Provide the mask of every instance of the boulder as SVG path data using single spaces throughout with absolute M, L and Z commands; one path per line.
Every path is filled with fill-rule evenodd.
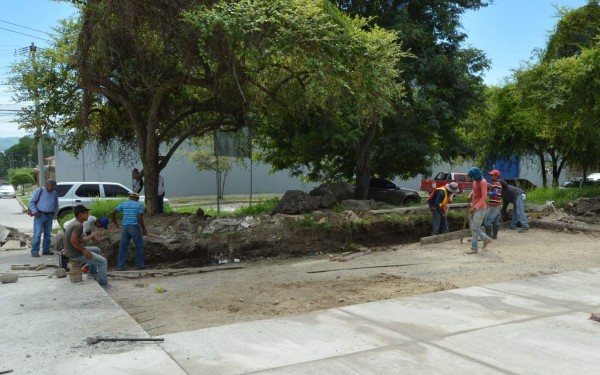
M 25 248 L 22 246 L 21 245 L 20 241 L 12 240 L 8 240 L 3 244 L 1 248 L 4 250 L 17 250 Z
M 282 213 L 283 214 L 299 214 L 311 212 L 318 208 L 322 198 L 318 196 L 312 196 L 300 190 L 288 190 L 279 201 L 273 210 L 272 214 Z
M 66 271 L 62 268 L 58 268 L 60 269 L 57 269 L 53 272 L 52 276 L 56 276 L 58 278 L 65 278 L 67 275 Z
M 7 283 L 16 283 L 18 279 L 18 275 L 16 274 L 12 274 L 8 273 L 10 274 L 4 274 L 0 275 L 0 281 L 2 284 Z
M 7 228 L 1 225 L 0 226 L 0 243 L 4 243 L 7 239 L 10 233 L 10 230 Z
M 350 184 L 343 182 L 335 182 L 331 183 L 326 183 L 322 184 L 311 191 L 310 191 L 309 195 L 313 196 L 317 196 L 321 197 L 321 199 L 319 207 L 324 208 L 330 208 L 341 201 L 354 198 L 354 187 Z

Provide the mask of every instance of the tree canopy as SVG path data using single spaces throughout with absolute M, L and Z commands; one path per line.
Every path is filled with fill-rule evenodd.
M 441 160 L 450 160 L 457 157 L 473 155 L 473 150 L 468 148 L 463 140 L 461 124 L 473 107 L 481 103 L 484 88 L 482 76 L 489 63 L 482 51 L 465 46 L 466 35 L 461 28 L 460 17 L 466 10 L 476 10 L 487 5 L 489 1 L 471 0 L 427 0 L 421 1 L 399 0 L 338 0 L 333 2 L 346 12 L 372 18 L 374 23 L 386 29 L 396 31 L 404 49 L 413 54 L 400 60 L 398 67 L 402 72 L 398 82 L 402 82 L 407 94 L 395 104 L 395 115 L 385 120 L 384 130 L 374 143 L 374 154 L 373 169 L 376 174 L 385 177 L 399 176 L 405 178 L 431 173 L 431 167 Z
M 584 176 L 587 169 L 597 164 L 600 153 L 600 127 L 597 118 L 597 82 L 600 51 L 596 39 L 600 25 L 600 6 L 593 0 L 579 9 L 572 10 L 563 8 L 558 12 L 561 17 L 549 39 L 547 47 L 539 60 L 516 71 L 512 81 L 502 88 L 490 90 L 487 99 L 487 106 L 479 110 L 482 137 L 487 139 L 486 145 L 479 147 L 481 162 L 496 160 L 513 155 L 523 156 L 528 155 L 537 158 L 544 186 L 547 186 L 546 171 L 551 171 L 553 185 L 557 185 L 561 173 L 566 165 L 583 167 Z
M 157 211 L 157 177 L 181 143 L 191 137 L 199 137 L 217 129 L 233 131 L 243 126 L 255 127 L 261 135 L 266 157 L 276 152 L 270 146 L 282 144 L 276 138 L 281 125 L 290 121 L 301 125 L 301 133 L 317 133 L 327 122 L 336 128 L 324 130 L 346 141 L 348 147 L 370 141 L 367 130 L 374 133 L 383 118 L 391 113 L 393 102 L 401 96 L 396 63 L 402 54 L 394 34 L 378 28 L 367 27 L 365 20 L 347 17 L 326 0 L 224 1 L 164 0 L 146 1 L 124 0 L 71 1 L 81 8 L 80 18 L 63 23 L 57 31 L 54 47 L 40 55 L 35 65 L 24 62 L 15 69 L 16 90 L 24 101 L 39 96 L 41 105 L 25 112 L 31 121 L 24 124 L 42 121 L 46 132 L 56 130 L 62 142 L 61 147 L 75 152 L 86 142 L 95 142 L 106 153 L 116 153 L 124 164 L 140 159 L 143 165 L 148 207 L 151 214 Z M 324 161 L 337 157 L 330 154 L 321 156 Z M 274 164 L 285 168 L 295 163 Z M 313 163 L 317 167 L 327 162 Z

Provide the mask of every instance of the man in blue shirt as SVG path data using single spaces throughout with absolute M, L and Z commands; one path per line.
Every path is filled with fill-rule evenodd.
M 55 188 L 57 184 L 55 180 L 49 179 L 44 186 L 39 188 L 34 191 L 29 202 L 29 208 L 34 218 L 33 231 L 33 239 L 31 253 L 31 257 L 40 257 L 39 253 L 42 234 L 43 233 L 42 255 L 54 255 L 54 252 L 50 251 L 52 228 L 52 224 L 58 209 L 58 196 Z
M 130 195 L 130 200 L 122 203 L 112 211 L 111 216 L 113 222 L 118 229 L 119 225 L 116 220 L 116 214 L 121 211 L 123 215 L 121 224 L 122 230 L 117 263 L 117 269 L 121 271 L 125 269 L 125 264 L 128 253 L 128 248 L 131 238 L 135 245 L 135 263 L 136 269 L 141 269 L 145 268 L 144 263 L 143 238 L 142 234 L 147 236 L 147 233 L 143 219 L 144 206 L 139 201 L 139 195 L 133 191 Z

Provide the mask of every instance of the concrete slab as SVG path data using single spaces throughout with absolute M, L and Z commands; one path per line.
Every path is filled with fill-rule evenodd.
M 518 322 L 513 324 L 501 325 L 450 337 L 435 343 L 441 347 L 447 348 L 490 365 L 504 369 L 507 373 L 535 375 L 560 374 L 596 374 L 600 372 L 600 357 L 597 352 L 600 345 L 600 323 L 588 320 L 589 312 L 574 312 L 569 314 Z
M 417 296 L 344 307 L 340 309 L 358 317 L 369 320 L 378 325 L 384 326 L 419 340 L 435 340 L 450 335 L 525 319 L 568 312 L 568 309 L 526 298 L 480 287 L 469 288 L 444 291 Z
M 399 374 L 553 374 L 598 373 L 600 364 L 595 348 L 600 347 L 600 323 L 588 320 L 589 312 L 600 309 L 593 291 L 600 287 L 598 270 L 585 272 L 576 272 L 441 292 L 322 311 L 290 318 L 273 319 L 166 335 L 166 342 L 160 345 L 190 374 L 241 374 L 250 372 L 258 374 Z
M 330 358 L 318 361 L 303 363 L 298 365 L 255 372 L 252 374 L 269 375 L 296 375 L 317 374 L 340 375 L 389 374 L 432 374 L 447 375 L 466 374 L 489 375 L 508 374 L 501 370 L 493 368 L 486 364 L 471 358 L 464 358 L 449 351 L 441 349 L 426 343 L 416 342 L 398 346 L 385 348 L 344 356 Z
M 148 337 L 146 332 L 91 279 L 74 285 L 67 279 L 46 278 L 53 269 L 41 271 L 20 271 L 17 284 L 0 284 L 0 371 L 12 370 L 20 374 L 245 374 L 375 374 L 379 375 L 414 374 L 593 374 L 599 372 L 600 323 L 588 319 L 590 312 L 600 312 L 600 269 L 572 272 L 357 305 L 289 317 L 250 322 L 166 335 L 164 343 L 122 342 L 102 342 L 89 347 L 85 338 L 99 336 L 124 337 Z M 10 272 L 10 264 L 47 260 L 42 258 L 30 258 L 28 249 L 0 253 L 0 272 Z
M 600 285 L 600 269 L 591 269 L 584 271 L 577 271 L 533 278 L 523 279 L 516 282 L 498 283 L 487 286 L 488 288 L 529 298 L 533 298 L 539 301 L 560 306 L 564 306 L 575 309 L 586 307 L 589 308 L 600 306 L 600 293 L 598 292 Z
M 65 279 L 41 277 L 20 278 L 16 284 L 0 284 L 0 320 L 2 324 L 0 339 L 0 371 L 14 370 L 17 374 L 141 374 L 186 374 L 156 343 L 135 342 L 131 343 L 121 342 L 115 343 L 103 342 L 90 346 L 85 342 L 87 337 L 103 336 L 120 337 L 148 337 L 147 333 L 124 311 L 116 304 L 94 280 L 86 280 L 82 283 L 74 284 Z
M 336 357 L 409 342 L 415 340 L 402 334 L 338 310 L 332 309 L 325 312 L 317 312 L 289 318 L 271 319 L 211 328 L 163 336 L 166 342 L 159 344 L 190 374 L 237 374 L 290 365 L 332 357 Z

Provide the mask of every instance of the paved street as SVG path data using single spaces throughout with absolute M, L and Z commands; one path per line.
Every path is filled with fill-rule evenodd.
M 24 233 L 32 234 L 33 219 L 23 212 L 24 208 L 18 199 L 6 198 L 2 198 L 0 201 L 0 225 L 17 229 Z

